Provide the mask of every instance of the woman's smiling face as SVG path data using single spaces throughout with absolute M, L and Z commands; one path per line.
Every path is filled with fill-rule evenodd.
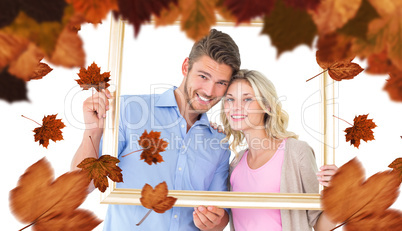
M 224 99 L 224 107 L 225 113 L 230 125 L 233 130 L 239 130 L 244 131 L 248 129 L 264 129 L 264 119 L 265 113 L 259 104 L 256 97 L 253 89 L 250 85 L 246 80 L 236 80 L 231 83 L 228 89 L 226 96 Z

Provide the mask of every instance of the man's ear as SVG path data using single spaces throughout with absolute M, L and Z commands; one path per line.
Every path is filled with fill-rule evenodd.
M 188 57 L 183 61 L 182 68 L 182 73 L 184 77 L 186 77 L 188 73 L 189 62 L 189 58 Z

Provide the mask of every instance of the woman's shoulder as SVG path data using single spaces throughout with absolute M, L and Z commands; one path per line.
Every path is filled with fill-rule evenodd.
M 309 152 L 313 152 L 313 150 L 309 144 L 306 141 L 300 140 L 293 138 L 288 138 L 285 146 L 286 151 L 291 153 L 298 154 Z

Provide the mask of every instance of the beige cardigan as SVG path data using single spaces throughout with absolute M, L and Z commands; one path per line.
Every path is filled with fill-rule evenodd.
M 284 158 L 281 173 L 280 193 L 319 193 L 319 188 L 316 173 L 318 171 L 313 150 L 306 142 L 297 140 L 293 138 L 288 138 L 285 144 Z M 316 210 L 285 210 L 281 209 L 282 231 L 311 231 L 313 226 L 315 225 L 322 211 Z M 232 191 L 232 188 L 230 184 L 230 177 L 232 172 L 239 162 L 232 161 L 230 165 L 229 183 L 229 190 Z M 245 149 L 239 153 L 241 159 L 245 151 Z M 231 230 L 234 230 L 232 219 L 231 219 Z

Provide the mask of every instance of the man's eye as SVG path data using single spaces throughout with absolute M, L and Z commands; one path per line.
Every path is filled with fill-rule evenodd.
M 207 79 L 207 77 L 203 75 L 201 75 L 199 76 L 203 79 Z
M 225 86 L 228 85 L 224 82 L 218 82 L 219 85 Z

